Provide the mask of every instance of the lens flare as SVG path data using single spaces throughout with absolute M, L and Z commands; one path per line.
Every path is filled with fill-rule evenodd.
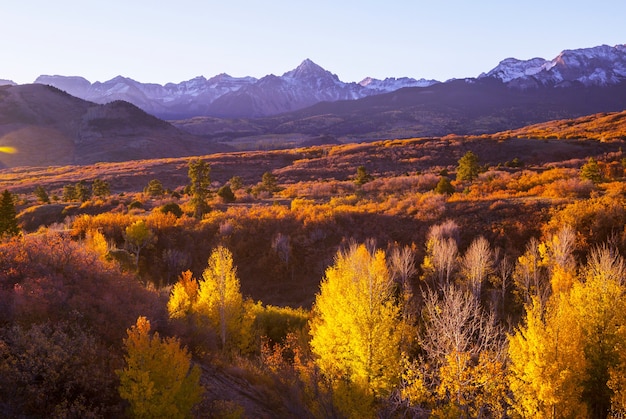
M 17 149 L 13 147 L 9 146 L 0 146 L 0 153 L 12 154 L 16 154 L 17 153 Z

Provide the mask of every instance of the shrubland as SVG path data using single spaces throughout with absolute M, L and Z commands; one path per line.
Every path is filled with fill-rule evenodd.
M 451 137 L 405 140 L 128 163 L 103 163 L 86 167 L 0 171 L 0 189 L 7 189 L 6 214 L 16 214 L 20 231 L 5 230 L 0 245 L 0 412 L 3 416 L 50 417 L 294 417 L 555 417 L 624 415 L 626 323 L 625 287 L 626 215 L 623 140 L 543 140 Z

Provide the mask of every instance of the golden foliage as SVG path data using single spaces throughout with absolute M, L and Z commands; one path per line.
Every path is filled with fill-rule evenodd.
M 345 387 L 338 389 L 341 395 L 351 389 L 358 392 L 363 391 L 381 397 L 388 395 L 397 382 L 399 376 L 401 329 L 400 309 L 394 299 L 392 283 L 387 268 L 384 252 L 380 251 L 370 252 L 363 244 L 338 254 L 334 265 L 327 270 L 316 299 L 314 311 L 315 315 L 311 321 L 311 349 L 316 357 L 316 363 L 324 374 L 335 383 L 344 383 Z
M 173 418 L 190 418 L 193 407 L 199 402 L 203 390 L 199 383 L 201 370 L 196 366 L 191 366 L 191 356 L 185 348 L 181 348 L 179 341 L 174 338 L 161 339 L 158 333 L 150 334 L 150 322 L 144 317 L 139 317 L 135 325 L 128 329 L 127 336 L 124 340 L 125 356 L 125 367 L 117 371 L 120 381 L 119 393 L 121 397 L 130 403 L 130 413 L 133 417 L 142 418 L 166 417 Z

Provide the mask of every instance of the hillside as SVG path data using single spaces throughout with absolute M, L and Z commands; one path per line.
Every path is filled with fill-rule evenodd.
M 150 347 L 158 362 L 136 363 L 140 369 L 166 377 L 154 386 L 172 392 L 171 375 L 170 358 L 187 372 L 183 358 L 191 359 L 204 390 L 193 417 L 213 417 L 336 417 L 347 407 L 358 417 L 457 417 L 461 407 L 473 416 L 502 417 L 528 395 L 510 384 L 523 365 L 550 361 L 550 355 L 538 350 L 530 362 L 513 350 L 522 331 L 556 321 L 558 348 L 587 336 L 599 343 L 595 314 L 619 312 L 607 322 L 619 343 L 611 353 L 621 356 L 625 288 L 623 255 L 626 251 L 625 139 L 567 139 L 557 130 L 567 122 L 557 121 L 550 126 L 555 138 L 539 139 L 500 135 L 435 137 L 305 147 L 287 150 L 219 153 L 198 157 L 212 169 L 202 182 L 207 193 L 201 214 L 196 213 L 188 171 L 199 162 L 185 157 L 49 167 L 20 167 L 0 170 L 0 185 L 3 214 L 8 206 L 15 206 L 21 237 L 0 239 L 0 302 L 0 371 L 0 415 L 8 417 L 47 417 L 49 412 L 68 417 L 121 417 L 136 394 L 119 391 L 133 381 L 122 379 L 134 370 L 119 370 Z M 324 311 L 338 324 L 326 328 L 331 338 L 360 329 L 341 325 L 367 324 L 367 337 L 346 341 L 375 347 L 388 378 L 386 394 L 341 387 L 348 375 L 332 381 L 320 371 L 322 353 L 317 350 Z M 227 276 L 235 314 L 223 329 L 209 303 L 219 295 L 208 281 Z M 438 351 L 433 342 L 450 331 L 461 334 L 469 327 L 460 359 L 453 347 Z M 141 316 L 150 322 L 152 344 L 128 348 Z M 384 328 L 379 314 L 359 323 L 380 295 L 390 306 Z M 581 389 L 592 388 L 579 378 L 566 402 L 593 403 Z M 606 130 L 617 130 L 622 118 L 597 114 L 587 122 L 603 121 Z M 535 300 L 544 303 L 546 317 L 528 326 Z M 626 359 L 610 367 L 612 376 L 625 377 Z M 461 383 L 450 371 L 455 358 L 465 370 Z M 462 385 L 469 389 L 467 401 L 449 396 Z M 410 398 L 403 392 L 408 382 L 424 398 Z M 577 366 L 577 378 L 589 372 L 565 359 L 561 370 Z M 347 280 L 347 285 L 328 293 L 330 281 Z M 472 176 L 462 177 L 462 161 L 471 161 Z M 583 351 L 580 343 L 580 359 L 591 359 L 600 350 Z M 91 196 L 66 193 L 79 188 L 93 192 Z M 95 195 L 96 182 L 111 187 Z M 610 394 L 599 401 L 606 407 L 613 401 Z M 372 281 L 385 280 L 372 294 Z M 541 375 L 535 381 L 542 386 L 548 379 Z M 463 307 L 462 324 L 454 326 Z M 598 383 L 606 389 L 608 377 Z
M 626 139 L 626 111 L 621 112 L 616 112 L 595 114 L 573 119 L 550 121 L 525 127 L 515 130 L 506 131 L 498 134 L 504 137 L 515 138 L 549 138 L 572 139 L 593 139 L 604 141 L 615 139 Z
M 272 138 L 274 146 L 293 147 L 323 134 L 344 143 L 369 140 L 441 136 L 450 134 L 465 135 L 492 134 L 552 120 L 578 117 L 600 112 L 614 112 L 626 109 L 626 83 L 607 86 L 593 86 L 573 85 L 567 88 L 539 87 L 524 90 L 511 88 L 498 80 L 489 78 L 476 80 L 458 80 L 426 87 L 401 89 L 394 92 L 352 101 L 323 102 L 305 109 L 268 118 L 246 119 L 195 118 L 190 120 L 172 121 L 175 126 L 206 138 L 241 149 L 268 148 L 272 143 L 267 139 Z
M 121 101 L 99 105 L 76 98 L 52 87 L 41 85 L 0 86 L 0 146 L 11 147 L 13 152 L 0 154 L 0 167 L 65 165 L 70 164 L 89 164 L 101 161 L 121 161 L 151 158 L 184 156 L 207 153 L 218 150 L 204 141 L 146 113 L 133 105 Z

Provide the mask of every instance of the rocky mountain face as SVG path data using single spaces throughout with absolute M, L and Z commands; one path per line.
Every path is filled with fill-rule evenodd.
M 105 104 L 95 104 L 70 95 L 54 87 L 37 84 L 13 86 L 0 86 L 0 146 L 12 151 L 0 153 L 0 167 L 88 164 L 103 161 L 122 161 L 163 157 L 189 156 L 214 152 L 220 149 L 149 114 L 128 102 L 116 101 Z
M 498 66 L 478 78 L 495 78 L 512 87 L 525 88 L 545 86 L 568 87 L 574 83 L 578 83 L 584 86 L 606 86 L 618 84 L 626 81 L 626 45 L 618 45 L 614 47 L 603 45 L 591 48 L 572 50 L 565 50 L 552 60 L 546 60 L 542 58 L 535 58 L 528 60 L 519 60 L 511 58 L 502 61 Z

